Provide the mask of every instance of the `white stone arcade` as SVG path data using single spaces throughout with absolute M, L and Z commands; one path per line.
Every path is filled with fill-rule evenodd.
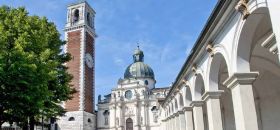
M 163 118 L 161 125 L 163 130 L 276 130 L 280 128 L 280 71 L 278 46 L 280 48 L 280 0 L 221 0 L 217 5 L 191 52 L 164 102 L 160 109 Z

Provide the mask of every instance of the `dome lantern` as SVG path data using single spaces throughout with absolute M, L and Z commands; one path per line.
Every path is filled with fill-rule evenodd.
M 143 51 L 139 49 L 139 45 L 135 51 L 134 51 L 133 55 L 133 59 L 134 63 L 130 64 L 126 69 L 125 74 L 124 72 L 124 77 L 125 79 L 134 78 L 149 78 L 154 79 L 154 73 L 151 67 L 148 65 L 144 63 L 144 55 Z
M 134 52 L 133 57 L 134 63 L 137 62 L 144 62 L 144 54 L 142 50 L 141 51 L 138 45 L 137 48 Z

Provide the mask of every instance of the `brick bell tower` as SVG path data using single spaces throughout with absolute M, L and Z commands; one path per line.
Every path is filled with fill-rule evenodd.
M 65 50 L 72 55 L 72 60 L 67 63 L 69 73 L 73 75 L 73 78 L 71 84 L 78 92 L 74 94 L 72 99 L 62 104 L 67 111 L 66 116 L 61 117 L 58 121 L 58 125 L 59 129 L 64 130 L 94 130 L 95 128 L 96 117 L 95 110 L 94 105 L 95 107 L 95 81 L 94 75 L 95 59 L 95 38 L 96 36 L 94 26 L 94 22 L 95 12 L 85 0 L 81 1 L 73 4 L 68 5 L 67 18 L 67 22 L 65 28 L 65 39 L 67 42 Z

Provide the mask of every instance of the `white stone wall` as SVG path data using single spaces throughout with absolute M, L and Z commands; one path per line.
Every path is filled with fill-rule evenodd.
M 77 111 L 73 112 L 67 112 L 65 116 L 61 117 L 57 122 L 58 126 L 59 126 L 59 130 L 91 130 L 95 129 L 96 115 L 82 111 Z M 73 121 L 69 121 L 69 117 L 70 118 L 73 117 L 74 119 Z M 89 120 L 90 118 L 90 122 L 88 122 Z

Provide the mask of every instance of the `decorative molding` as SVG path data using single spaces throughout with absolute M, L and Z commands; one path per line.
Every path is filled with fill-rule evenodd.
M 79 84 L 80 90 L 80 109 L 78 110 L 83 111 L 84 111 L 85 103 L 84 104 L 85 100 L 85 86 L 84 88 L 85 84 L 85 61 L 84 57 L 85 53 L 85 32 L 84 27 L 81 31 L 80 52 L 80 80 Z
M 236 10 L 240 12 L 243 16 L 243 20 L 247 18 L 250 14 L 248 7 L 248 4 L 249 0 L 239 0 L 239 1 L 235 7 Z
M 80 26 L 75 26 L 69 27 L 63 30 L 66 32 L 74 31 L 80 29 L 84 28 L 85 25 L 78 25 Z
M 197 74 L 197 65 L 195 64 L 193 64 L 192 69 L 193 72 L 196 76 Z
M 232 89 L 239 84 L 242 85 L 251 85 L 257 78 L 259 74 L 259 72 L 251 72 L 247 73 L 235 73 L 230 77 L 223 82 L 223 85 L 227 86 L 228 88 Z
M 192 111 L 192 107 L 185 107 L 181 110 L 185 112 L 186 111 Z
M 181 90 L 179 88 L 175 88 L 174 94 L 176 94 Z
M 223 90 L 219 90 L 217 91 L 208 91 L 203 94 L 202 97 L 203 100 L 206 101 L 209 99 L 219 99 L 223 92 L 224 94 L 224 91 Z
M 185 86 L 188 86 L 190 84 L 188 80 L 183 79 L 182 82 L 183 84 L 184 82 Z
M 267 48 L 270 52 L 274 54 L 278 54 L 278 50 L 275 37 L 275 35 L 273 32 L 268 36 L 267 37 L 261 44 L 262 47 Z
M 214 52 L 213 43 L 211 42 L 209 42 L 206 47 L 206 50 L 210 55 L 212 58 L 214 56 Z
M 200 106 L 204 105 L 204 101 L 192 101 L 190 104 L 190 105 L 192 108 L 195 107 L 202 107 Z
M 180 114 L 184 114 L 184 110 L 180 110 L 176 113 Z

